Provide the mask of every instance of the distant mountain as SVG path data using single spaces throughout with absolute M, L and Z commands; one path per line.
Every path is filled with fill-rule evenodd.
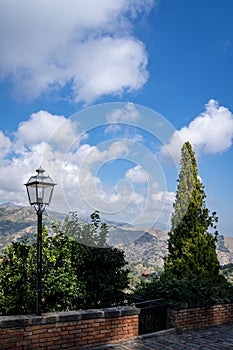
M 8 202 L 1 205 L 4 207 L 15 209 L 19 209 L 23 207 L 10 202 Z
M 168 235 L 166 231 L 159 228 L 135 227 L 121 223 L 117 223 L 107 222 L 109 230 L 108 241 L 109 244 L 124 250 L 127 261 L 132 264 L 143 264 L 152 267 L 156 266 L 162 268 L 163 264 L 163 258 L 167 253 L 167 247 Z M 6 246 L 12 242 L 21 239 L 25 234 L 31 238 L 35 237 L 37 230 L 37 218 L 35 210 L 30 207 L 21 207 L 15 206 L 10 203 L 0 205 L 0 253 L 2 253 Z M 226 265 L 233 262 L 233 238 L 231 237 L 219 236 L 217 248 L 218 257 L 221 265 Z M 43 216 L 43 221 L 49 228 L 55 219 L 62 220 L 66 217 L 64 214 L 52 212 L 46 210 Z
M 150 265 L 163 266 L 163 257 L 167 252 L 167 242 L 168 236 L 166 232 L 160 229 L 156 228 L 151 228 L 142 227 L 142 228 L 123 226 L 125 227 L 119 227 L 116 225 L 109 225 L 109 232 L 108 243 L 121 249 L 125 252 L 126 258 L 130 263 L 137 264 L 138 262 L 143 263 Z
M 109 223 L 108 226 L 109 231 L 108 238 L 108 243 L 113 246 L 121 246 L 127 244 L 132 241 L 142 236 L 145 232 L 145 231 L 141 229 L 135 228 L 133 226 L 129 226 L 125 224 L 120 226 L 117 224 L 119 223 L 115 224 Z
M 218 240 L 217 248 L 218 258 L 221 265 L 227 265 L 233 263 L 233 237 L 231 237 L 219 235 Z
M 28 238 L 34 238 L 36 234 L 37 230 L 37 215 L 34 209 L 30 207 L 21 207 L 10 203 L 5 203 L 7 204 L 0 205 L 0 252 L 1 254 L 8 244 L 14 241 L 20 240 L 23 236 L 27 235 Z M 49 228 L 53 220 L 64 217 L 64 215 L 56 213 L 50 212 L 46 210 L 43 216 L 43 221 Z

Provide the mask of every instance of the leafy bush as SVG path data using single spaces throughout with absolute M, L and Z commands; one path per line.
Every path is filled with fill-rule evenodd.
M 70 219 L 68 216 L 63 224 L 54 224 L 53 228 L 55 236 L 48 236 L 47 231 L 43 227 L 43 275 L 42 279 L 43 285 L 43 312 L 69 310 L 99 306 L 102 299 L 110 296 L 109 303 L 117 303 L 121 298 L 123 289 L 127 288 L 129 283 L 127 265 L 123 252 L 106 245 L 107 225 L 99 226 L 98 215 L 92 218 L 92 223 L 83 225 L 79 224 L 77 215 L 72 215 Z M 37 274 L 36 261 L 36 244 L 25 239 L 20 242 L 16 242 L 9 245 L 0 264 L 0 314 L 23 314 L 36 312 L 36 294 L 37 290 L 36 279 Z M 74 234 L 78 228 L 80 237 L 85 238 L 85 232 L 88 232 L 88 242 L 92 244 L 91 246 L 80 244 Z M 72 231 L 66 229 L 72 227 Z
M 0 312 L 4 314 L 22 314 L 30 310 L 34 310 L 35 298 L 35 290 L 36 282 L 35 278 L 36 274 L 36 265 L 33 260 L 34 260 L 35 250 L 33 245 L 29 245 L 27 241 L 21 241 L 23 242 L 12 243 L 7 249 L 0 265 Z
M 226 302 L 232 301 L 233 297 L 233 286 L 222 276 L 215 280 L 211 279 L 194 277 L 191 279 L 188 277 L 184 277 L 179 279 L 172 277 L 168 278 L 164 273 L 160 276 L 150 281 L 142 281 L 137 287 L 135 291 L 135 295 L 140 296 L 146 299 L 150 299 L 165 298 L 167 305 L 174 307 L 192 307 L 212 305 L 221 301 Z

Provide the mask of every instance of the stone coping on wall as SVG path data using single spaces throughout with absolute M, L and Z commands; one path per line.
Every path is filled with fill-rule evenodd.
M 68 322 L 85 320 L 113 318 L 126 316 L 137 315 L 141 312 L 139 308 L 128 306 L 119 306 L 117 307 L 98 309 L 79 310 L 75 311 L 57 312 L 45 313 L 40 316 L 32 315 L 27 315 L 5 316 L 0 316 L 0 329 L 7 328 L 23 327 L 48 324 L 63 322 Z

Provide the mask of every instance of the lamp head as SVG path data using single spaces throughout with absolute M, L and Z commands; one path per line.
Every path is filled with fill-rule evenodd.
M 29 203 L 37 209 L 42 208 L 44 208 L 50 204 L 53 192 L 54 186 L 56 185 L 49 176 L 44 175 L 45 171 L 45 170 L 40 167 L 36 170 L 37 174 L 38 175 L 32 176 L 31 176 L 27 183 L 25 185 L 27 189 L 28 199 L 29 199 Z

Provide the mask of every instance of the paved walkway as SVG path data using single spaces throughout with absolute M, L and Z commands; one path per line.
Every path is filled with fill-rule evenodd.
M 118 345 L 112 345 L 99 348 L 97 349 L 108 350 L 170 350 L 174 349 L 179 350 L 188 349 L 217 350 L 224 350 L 229 349 L 233 350 L 233 323 L 229 323 L 224 325 L 211 327 L 193 331 L 188 331 L 181 334 L 177 334 L 173 331 L 168 330 L 163 332 L 159 332 L 149 336 L 144 336 L 143 338 L 130 342 L 125 343 Z

